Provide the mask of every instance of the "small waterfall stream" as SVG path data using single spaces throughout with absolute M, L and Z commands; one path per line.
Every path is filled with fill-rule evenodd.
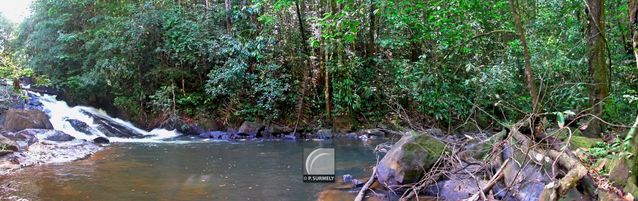
M 83 106 L 77 106 L 71 107 L 64 101 L 57 100 L 55 95 L 42 94 L 29 92 L 29 95 L 35 96 L 42 105 L 45 112 L 49 117 L 54 129 L 62 131 L 79 139 L 93 140 L 97 137 L 103 137 L 107 138 L 112 142 L 163 142 L 168 139 L 176 137 L 180 135 L 178 132 L 164 129 L 154 129 L 150 131 L 146 131 L 136 127 L 131 123 L 118 118 L 111 117 L 103 110 L 91 107 Z

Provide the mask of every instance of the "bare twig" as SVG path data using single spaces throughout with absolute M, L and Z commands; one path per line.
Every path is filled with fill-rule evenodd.
M 485 186 L 481 188 L 481 190 L 473 195 L 469 198 L 464 201 L 474 201 L 478 200 L 481 195 L 482 194 L 487 193 L 496 183 L 499 180 L 503 177 L 503 171 L 506 165 L 509 163 L 510 159 L 509 158 L 505 160 L 501 166 L 497 171 L 495 174 L 488 182 Z
M 370 178 L 364 185 L 359 192 L 354 200 L 357 201 L 362 201 L 364 197 L 366 192 L 372 184 L 376 179 L 376 169 L 377 171 L 376 165 L 373 169 L 372 175 Z

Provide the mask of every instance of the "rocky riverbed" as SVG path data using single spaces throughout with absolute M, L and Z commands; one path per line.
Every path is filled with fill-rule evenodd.
M 0 155 L 0 176 L 22 168 L 42 164 L 68 162 L 85 158 L 104 148 L 94 143 L 83 140 L 75 139 L 71 136 L 60 131 L 45 129 L 28 129 L 17 132 L 9 132 L 5 131 L 0 134 L 0 147 L 4 148 Z

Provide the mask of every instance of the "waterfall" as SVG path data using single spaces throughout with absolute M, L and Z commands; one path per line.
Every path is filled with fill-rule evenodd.
M 77 106 L 71 107 L 64 101 L 57 100 L 55 95 L 41 94 L 33 92 L 28 93 L 35 98 L 42 104 L 42 108 L 49 117 L 54 129 L 62 131 L 79 139 L 85 139 L 90 141 L 98 137 L 103 137 L 107 138 L 112 142 L 162 142 L 168 139 L 181 135 L 177 132 L 164 129 L 154 129 L 149 132 L 136 127 L 131 123 L 118 118 L 111 117 L 104 110 L 86 106 Z

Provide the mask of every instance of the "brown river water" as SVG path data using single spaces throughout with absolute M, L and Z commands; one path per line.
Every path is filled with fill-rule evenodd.
M 377 157 L 373 151 L 375 143 L 346 139 L 340 139 L 321 141 L 250 141 L 246 142 L 180 141 L 165 143 L 129 143 L 115 144 L 87 159 L 68 163 L 43 165 L 28 168 L 0 178 L 0 200 L 137 200 L 263 200 L 317 200 L 320 196 L 325 199 L 353 199 L 355 192 L 335 192 L 327 190 L 332 184 L 302 182 L 302 154 L 304 148 L 323 147 L 334 147 L 336 154 L 336 177 L 339 182 L 343 174 L 351 174 L 356 178 L 367 177 L 366 173 L 375 162 Z M 339 197 L 327 198 L 331 193 Z

